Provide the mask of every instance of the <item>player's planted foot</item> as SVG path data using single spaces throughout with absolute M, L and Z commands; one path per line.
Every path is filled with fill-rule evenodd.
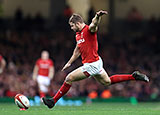
M 136 71 L 132 73 L 132 76 L 136 79 L 134 80 L 146 81 L 144 82 L 149 82 L 149 78 L 144 74 L 143 74 L 138 71 Z
M 50 109 L 54 107 L 55 104 L 53 99 L 52 98 L 48 99 L 43 97 L 42 99 L 44 104 L 48 106 L 49 109 L 50 107 Z

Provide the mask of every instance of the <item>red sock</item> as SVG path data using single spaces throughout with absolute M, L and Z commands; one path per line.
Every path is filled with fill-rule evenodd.
M 68 92 L 71 86 L 71 85 L 66 83 L 65 81 L 59 90 L 53 98 L 55 103 L 64 95 Z
M 125 81 L 134 80 L 136 79 L 131 75 L 127 74 L 129 75 L 125 74 L 126 75 L 122 74 L 124 75 L 114 75 L 110 77 L 111 83 L 112 84 L 121 82 Z
M 45 93 L 41 91 L 40 92 L 40 98 L 41 98 L 45 97 Z

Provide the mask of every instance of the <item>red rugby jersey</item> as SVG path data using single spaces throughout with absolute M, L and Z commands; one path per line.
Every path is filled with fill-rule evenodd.
M 97 52 L 98 50 L 97 34 L 95 31 L 95 33 L 91 33 L 89 29 L 89 27 L 90 26 L 86 25 L 85 26 L 80 32 L 76 32 L 76 39 L 78 46 L 79 49 L 81 54 L 82 61 L 83 65 L 85 63 L 91 63 L 96 61 L 99 60 L 99 56 Z
M 36 61 L 36 65 L 39 67 L 38 74 L 39 75 L 46 76 L 46 78 L 49 74 L 49 68 L 54 65 L 52 60 L 51 59 L 45 60 L 39 59 Z

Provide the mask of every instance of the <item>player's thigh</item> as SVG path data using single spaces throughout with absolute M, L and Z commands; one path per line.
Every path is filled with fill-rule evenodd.
M 105 85 L 109 85 L 111 82 L 109 77 L 106 71 L 104 69 L 103 72 L 100 73 L 102 74 L 96 75 L 93 77 L 102 84 Z
M 66 80 L 67 81 L 77 81 L 87 78 L 87 76 L 85 75 L 81 69 L 81 67 L 80 67 L 76 69 L 67 75 Z

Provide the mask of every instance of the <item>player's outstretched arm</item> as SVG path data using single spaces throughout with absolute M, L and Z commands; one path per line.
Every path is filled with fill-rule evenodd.
M 100 22 L 101 18 L 103 15 L 107 15 L 109 13 L 107 11 L 101 10 L 97 12 L 96 13 L 96 14 L 94 18 L 92 20 L 91 24 L 89 26 L 89 30 L 92 32 L 96 32 L 98 30 L 98 26 Z
M 73 54 L 70 59 L 65 65 L 61 71 L 63 71 L 67 68 L 70 67 L 73 62 L 80 56 L 80 52 L 78 47 L 77 44 L 74 50 Z
M 53 79 L 55 72 L 54 66 L 51 66 L 49 69 L 49 78 L 52 79 Z

